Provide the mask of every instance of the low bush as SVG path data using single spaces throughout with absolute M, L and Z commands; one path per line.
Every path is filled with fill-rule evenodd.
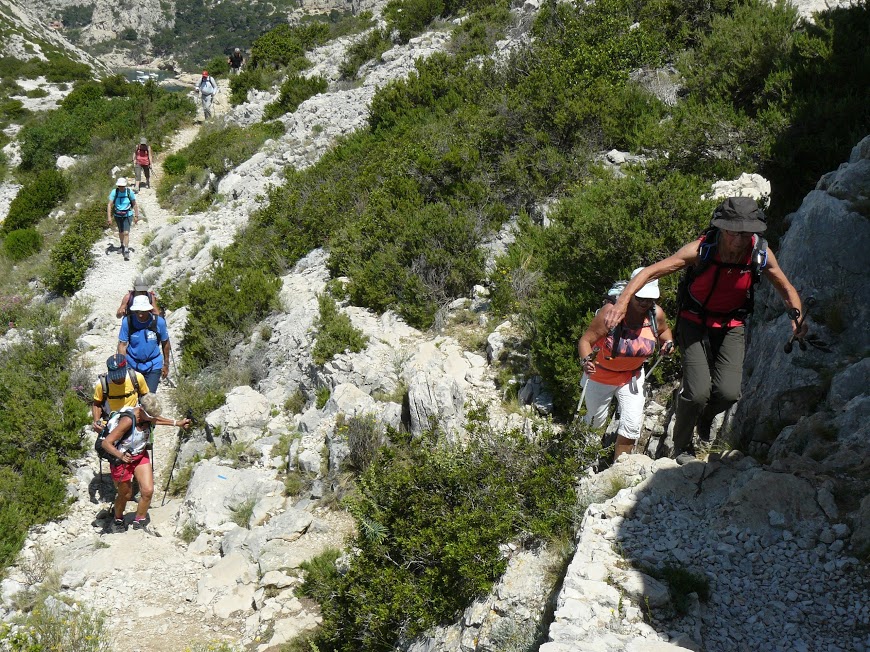
M 430 22 L 445 12 L 445 4 L 443 0 L 390 0 L 382 11 L 388 26 L 388 31 L 397 31 L 400 42 L 406 43 L 414 36 L 422 32 Z
M 495 432 L 487 425 L 487 414 L 472 409 L 467 445 L 450 445 L 434 430 L 414 439 L 391 431 L 392 445 L 382 448 L 358 481 L 358 494 L 346 501 L 358 527 L 351 546 L 356 552 L 343 573 L 335 572 L 332 554 L 307 567 L 302 592 L 320 602 L 324 623 L 314 642 L 322 652 L 393 649 L 399 637 L 412 638 L 436 623 L 452 621 L 477 598 L 486 594 L 503 572 L 507 562 L 498 547 L 508 541 L 547 540 L 571 532 L 576 475 L 597 455 L 596 447 L 586 445 L 586 431 L 558 432 L 543 426 L 530 438 L 517 431 Z M 378 577 L 377 587 L 371 583 L 371 577 Z
M 163 171 L 170 175 L 182 175 L 186 171 L 188 164 L 187 158 L 181 154 L 175 153 L 166 157 L 162 165 Z
M 201 369 L 214 362 L 226 360 L 233 347 L 245 337 L 249 336 L 254 326 L 259 322 L 276 306 L 281 280 L 256 269 L 238 269 L 234 266 L 225 263 L 219 265 L 207 276 L 192 284 L 189 291 L 189 307 L 191 314 L 185 326 L 183 356 L 186 368 Z
M 80 453 L 80 429 L 89 419 L 88 411 L 70 384 L 70 353 L 74 348 L 75 334 L 60 324 L 57 311 L 46 306 L 19 310 L 17 326 L 25 333 L 24 340 L 5 349 L 0 361 L 0 565 L 7 566 L 16 555 L 30 526 L 58 516 L 63 512 L 66 493 L 64 471 L 66 462 Z
M 381 55 L 392 47 L 392 42 L 389 37 L 389 32 L 385 30 L 373 29 L 368 34 L 357 40 L 346 49 L 344 59 L 340 65 L 339 70 L 341 79 L 348 80 L 355 79 L 361 66 L 369 61 L 379 59 Z
M 254 70 L 248 69 L 243 71 L 238 75 L 232 76 L 229 81 L 230 87 L 230 102 L 234 107 L 247 101 L 248 92 L 251 90 L 267 90 L 270 85 L 270 78 L 261 70 Z
M 316 364 L 322 365 L 336 355 L 346 351 L 359 352 L 365 347 L 368 338 L 353 326 L 348 316 L 340 312 L 333 298 L 327 294 L 322 294 L 318 296 L 319 316 L 315 324 L 317 332 L 314 346 L 312 350 L 312 356 Z
M 29 228 L 27 229 L 18 229 L 10 232 L 5 236 L 3 244 L 6 253 L 12 261 L 17 262 L 25 259 L 41 250 L 43 241 L 42 235 L 34 229 Z
M 259 37 L 253 43 L 251 47 L 250 65 L 255 68 L 288 68 L 298 71 L 304 69 L 299 67 L 305 51 L 326 42 L 330 37 L 330 31 L 329 26 L 321 22 L 308 22 L 298 26 L 291 26 L 285 23 L 280 25 Z
M 113 649 L 112 637 L 106 622 L 106 615 L 76 603 L 71 604 L 51 596 L 41 596 L 40 600 L 32 608 L 20 624 L 12 627 L 5 623 L 0 630 L 0 647 L 14 651 L 73 650 L 80 652 L 109 652 Z
M 50 255 L 51 265 L 46 280 L 47 287 L 52 291 L 63 296 L 70 296 L 82 287 L 87 273 L 93 261 L 91 250 L 94 243 L 102 236 L 105 225 L 105 204 L 97 200 L 75 213 L 67 224 L 63 234 L 53 248 Z
M 285 114 L 294 112 L 303 101 L 319 93 L 324 93 L 328 86 L 326 79 L 320 76 L 308 78 L 297 75 L 290 75 L 282 84 L 280 88 L 280 95 L 276 101 L 267 105 L 264 111 L 264 120 L 271 120 Z
M 52 169 L 40 171 L 31 181 L 26 183 L 21 187 L 10 205 L 8 214 L 0 229 L 4 234 L 19 229 L 26 229 L 35 225 L 48 215 L 53 208 L 67 197 L 69 190 L 69 183 L 60 171 Z

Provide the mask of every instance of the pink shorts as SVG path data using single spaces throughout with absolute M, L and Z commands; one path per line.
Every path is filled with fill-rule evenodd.
M 130 481 L 133 477 L 135 468 L 141 465 L 150 464 L 150 458 L 147 451 L 143 452 L 132 457 L 132 461 L 128 463 L 124 463 L 120 462 L 115 464 L 111 464 L 111 473 L 113 481 L 118 482 L 125 482 Z

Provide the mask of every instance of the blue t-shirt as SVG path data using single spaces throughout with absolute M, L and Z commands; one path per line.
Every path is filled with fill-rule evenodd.
M 164 318 L 150 314 L 148 321 L 140 322 L 135 314 L 129 318 L 125 317 L 122 321 L 119 336 L 119 341 L 128 343 L 126 357 L 129 364 L 136 370 L 142 373 L 146 373 L 163 368 L 163 356 L 161 343 L 169 340 L 169 334 Z M 133 327 L 133 333 L 129 332 L 129 322 Z M 156 332 L 152 329 L 156 319 Z
M 109 200 L 113 205 L 113 212 L 116 214 L 126 214 L 130 212 L 132 208 L 132 203 L 136 201 L 135 193 L 130 188 L 126 188 L 126 192 L 122 192 L 116 203 L 115 200 L 117 189 L 112 190 L 109 195 Z

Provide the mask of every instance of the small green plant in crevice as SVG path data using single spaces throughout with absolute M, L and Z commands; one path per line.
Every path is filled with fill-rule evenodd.
M 253 515 L 257 500 L 256 496 L 248 496 L 229 508 L 232 514 L 232 521 L 241 527 L 248 529 L 251 527 L 250 522 Z
M 315 399 L 315 405 L 316 409 L 320 410 L 325 406 L 331 395 L 331 391 L 329 387 L 324 386 L 319 388 L 316 392 Z
M 303 583 L 297 588 L 297 595 L 308 597 L 320 602 L 330 599 L 332 585 L 338 574 L 336 562 L 341 555 L 341 550 L 334 548 L 328 548 L 317 556 L 300 564 L 300 568 L 303 572 Z
M 317 334 L 314 346 L 312 350 L 312 356 L 316 364 L 322 365 L 336 355 L 348 350 L 355 352 L 362 351 L 369 339 L 354 327 L 348 316 L 340 312 L 334 299 L 325 293 L 318 296 L 318 302 L 320 311 L 315 326 Z
M 295 392 L 286 398 L 283 407 L 288 414 L 300 414 L 304 409 L 307 402 L 305 396 L 301 390 L 297 388 Z
M 193 520 L 188 520 L 184 525 L 179 533 L 178 538 L 185 543 L 188 544 L 192 543 L 199 535 L 201 530 Z

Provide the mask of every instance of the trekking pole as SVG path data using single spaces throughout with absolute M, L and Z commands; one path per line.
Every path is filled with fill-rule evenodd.
M 789 354 L 793 349 L 793 344 L 796 339 L 802 351 L 807 351 L 807 346 L 802 337 L 798 337 L 805 319 L 806 318 L 806 314 L 801 315 L 800 309 L 792 308 L 788 311 L 788 315 L 795 325 L 795 329 L 784 347 L 784 353 Z
M 652 435 L 652 431 L 645 433 L 645 414 L 651 395 L 651 388 L 649 382 L 653 372 L 661 362 L 665 354 L 670 352 L 673 348 L 673 339 L 661 348 L 656 360 L 650 369 L 645 375 L 644 392 L 645 399 L 642 416 L 641 433 L 636 445 L 635 451 L 646 455 L 649 441 Z
M 161 507 L 165 505 L 166 498 L 171 482 L 175 467 L 176 467 L 181 446 L 184 440 L 184 429 L 180 427 L 177 435 L 178 439 L 174 454 L 173 463 L 165 486 L 164 493 L 161 503 Z M 189 409 L 187 413 L 187 418 L 192 420 L 192 410 Z
M 583 403 L 585 397 L 586 389 L 588 385 L 589 380 L 589 376 L 587 374 L 586 383 L 582 385 L 581 397 L 580 397 L 575 414 L 575 419 L 579 416 Z M 592 351 L 587 357 L 584 362 L 594 362 L 600 350 L 600 347 L 594 346 Z

